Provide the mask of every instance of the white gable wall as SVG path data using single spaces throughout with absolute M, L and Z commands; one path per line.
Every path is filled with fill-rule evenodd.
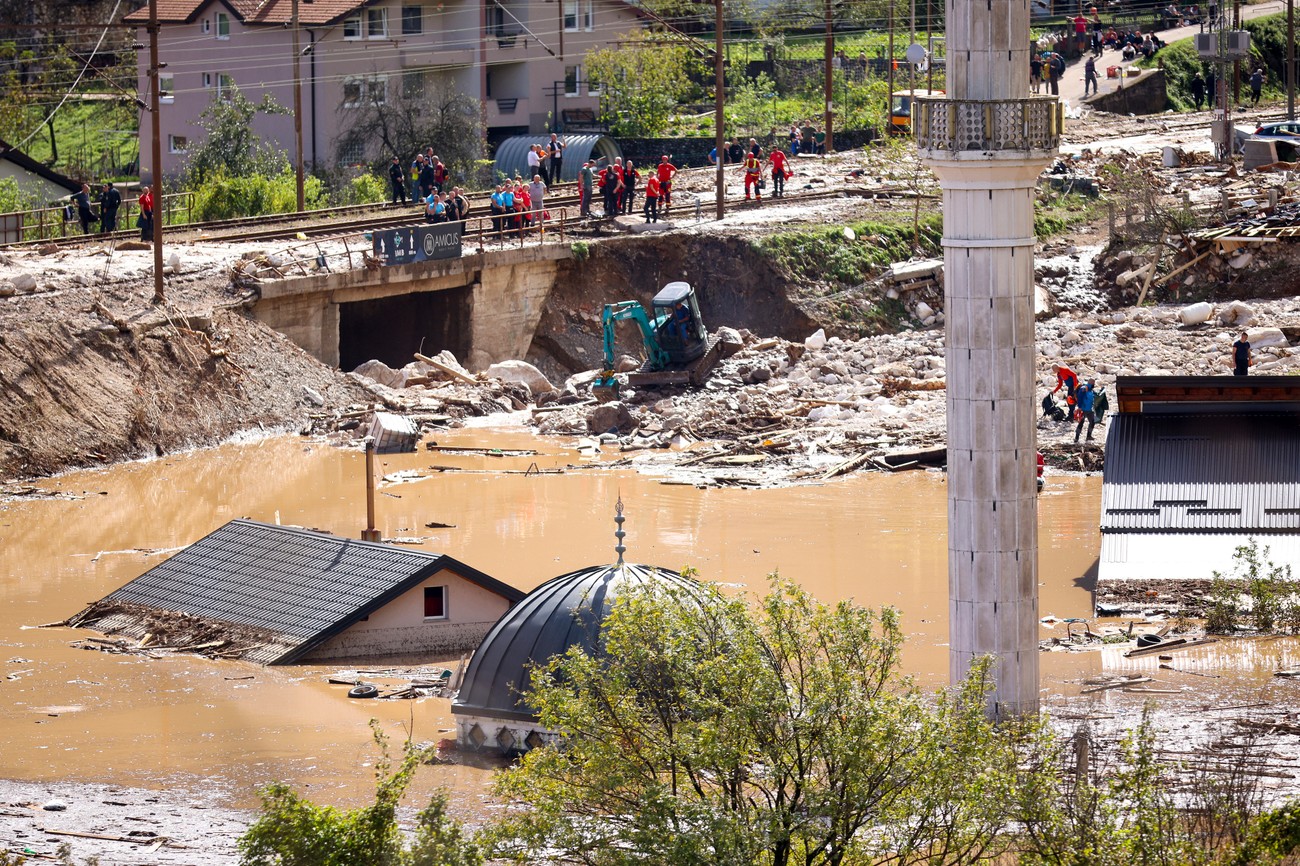
M 475 649 L 492 626 L 511 606 L 506 599 L 446 569 L 442 570 L 373 613 L 365 620 L 355 623 L 305 656 L 304 660 L 336 659 L 416 653 L 447 657 Z M 446 586 L 446 619 L 426 620 L 424 616 L 424 588 Z

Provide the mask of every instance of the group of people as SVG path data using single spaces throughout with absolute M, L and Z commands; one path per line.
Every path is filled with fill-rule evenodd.
M 98 196 L 93 193 L 90 184 L 82 183 L 80 190 L 70 196 L 70 203 L 65 207 L 64 220 L 71 221 L 74 213 L 83 233 L 89 234 L 97 222 L 99 233 L 111 233 L 117 230 L 118 213 L 123 201 L 122 195 L 112 182 L 102 182 Z M 141 241 L 153 240 L 154 198 L 150 185 L 142 185 L 137 200 L 137 213 L 136 225 L 140 230 Z M 97 203 L 100 211 L 94 211 Z
M 545 197 L 548 186 L 539 172 L 527 184 L 518 173 L 513 180 L 496 186 L 488 199 L 493 228 L 497 233 L 529 227 L 541 228 L 547 216 L 545 208 Z
M 635 200 L 637 188 L 643 176 L 631 159 L 616 157 L 611 164 L 600 166 L 600 160 L 590 159 L 585 161 L 579 172 L 580 217 L 590 217 L 592 200 L 597 193 L 601 195 L 605 216 L 635 213 Z M 643 195 L 643 215 L 646 223 L 658 222 L 661 215 L 667 218 L 671 205 L 673 180 L 679 169 L 672 163 L 670 155 L 662 155 L 658 164 L 647 170 Z
M 1051 366 L 1056 376 L 1056 385 L 1051 393 L 1056 394 L 1064 388 L 1066 392 L 1067 418 L 1072 418 L 1077 421 L 1074 441 L 1078 443 L 1085 424 L 1087 424 L 1086 441 L 1092 441 L 1094 428 L 1108 409 L 1108 400 L 1104 392 L 1096 387 L 1095 379 L 1091 378 L 1081 382 L 1080 377 L 1070 368 L 1060 364 L 1055 364 Z

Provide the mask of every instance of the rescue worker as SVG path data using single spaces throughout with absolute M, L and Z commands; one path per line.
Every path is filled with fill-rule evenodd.
M 660 189 L 659 197 L 664 209 L 664 213 L 666 218 L 671 205 L 671 191 L 673 178 L 679 169 L 669 161 L 669 155 L 662 155 L 660 161 L 655 170 Z
M 649 177 L 645 188 L 644 199 L 645 197 L 644 209 L 645 223 L 657 222 L 659 217 L 658 204 L 661 189 L 657 175 L 652 173 Z
M 750 152 L 745 155 L 743 164 L 745 197 L 746 201 L 751 199 L 751 187 L 753 187 L 753 198 L 761 202 L 761 163 L 758 157 Z
M 775 149 L 769 154 L 768 161 L 770 163 L 773 182 L 773 197 L 783 197 L 784 189 L 784 182 L 786 175 L 787 158 L 785 152 L 779 149 Z

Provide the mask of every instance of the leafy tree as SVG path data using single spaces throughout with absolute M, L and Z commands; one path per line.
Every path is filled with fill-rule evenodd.
M 676 106 L 692 92 L 691 75 L 698 70 L 699 58 L 683 45 L 664 42 L 662 35 L 647 31 L 635 31 L 619 36 L 619 46 L 589 52 L 586 64 L 591 85 L 603 88 L 602 119 L 615 134 L 627 136 L 653 136 L 663 133 Z
M 472 175 L 477 161 L 483 158 L 485 150 L 481 103 L 457 89 L 449 78 L 417 72 L 405 73 L 399 86 L 378 86 L 373 79 L 356 84 L 359 91 L 338 108 L 338 112 L 343 121 L 336 145 L 341 152 L 358 154 L 357 161 L 369 163 L 377 176 L 386 178 L 392 156 L 398 156 L 408 168 L 413 156 L 431 146 L 449 170 L 455 184 Z
M 1248 543 L 1237 547 L 1233 557 L 1233 575 L 1226 575 L 1214 570 L 1209 610 L 1207 614 L 1207 630 L 1216 633 L 1230 633 L 1240 616 L 1239 600 L 1242 590 L 1251 601 L 1249 615 L 1250 623 L 1258 632 L 1267 633 L 1276 630 L 1300 631 L 1300 605 L 1294 597 L 1300 586 L 1294 578 L 1289 564 L 1276 564 L 1270 558 L 1270 549 L 1266 546 L 1261 549 L 1257 539 L 1251 538 Z
M 493 830 L 497 851 L 521 862 L 555 858 L 591 864 L 762 864 L 869 862 L 973 863 L 994 855 L 1016 761 L 983 714 L 987 688 L 983 667 L 956 695 L 932 706 L 898 670 L 903 637 L 895 611 L 874 612 L 848 603 L 821 605 L 791 584 L 775 580 L 755 611 L 745 599 L 727 599 L 714 587 L 628 590 L 605 621 L 599 658 L 574 649 L 536 672 L 527 701 L 540 709 L 541 724 L 559 735 L 558 743 L 532 751 L 498 779 L 498 792 L 522 805 Z
M 233 86 L 229 99 L 216 99 L 201 113 L 199 123 L 205 133 L 204 139 L 189 151 L 185 168 L 185 184 L 194 189 L 217 177 L 236 178 L 252 176 L 273 177 L 281 174 L 290 168 L 286 152 L 262 140 L 253 129 L 253 120 L 258 113 L 285 114 L 289 112 L 268 95 L 259 103 L 254 103 Z
M 0 178 L 0 213 L 10 213 L 29 209 L 35 205 L 33 197 L 25 193 L 18 185 L 15 179 L 11 177 Z
M 244 866 L 479 866 L 483 860 L 477 845 L 446 815 L 446 798 L 438 793 L 419 815 L 414 842 L 407 842 L 398 826 L 396 810 L 418 766 L 428 759 L 428 750 L 415 747 L 409 740 L 404 745 L 402 757 L 394 769 L 386 737 L 376 720 L 369 723 L 381 756 L 376 763 L 376 798 L 374 804 L 347 811 L 313 803 L 283 784 L 274 784 L 263 790 L 260 816 L 238 842 Z

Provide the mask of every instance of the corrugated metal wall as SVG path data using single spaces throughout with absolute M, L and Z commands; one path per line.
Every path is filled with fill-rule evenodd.
M 576 182 L 581 165 L 589 158 L 600 158 L 608 162 L 622 155 L 617 142 L 608 136 L 597 134 L 560 135 L 565 145 L 560 182 Z M 515 136 L 507 139 L 497 147 L 494 167 L 497 172 L 513 178 L 517 174 L 531 181 L 527 156 L 529 148 L 534 145 L 545 145 L 549 140 L 549 134 Z
M 1103 532 L 1300 532 L 1300 415 L 1287 412 L 1252 414 L 1120 414 L 1113 417 L 1107 439 L 1101 522 Z

